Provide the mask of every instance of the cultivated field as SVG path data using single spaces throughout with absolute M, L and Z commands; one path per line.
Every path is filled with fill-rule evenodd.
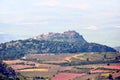
M 37 76 L 42 77 L 44 77 L 45 80 L 47 79 L 56 80 L 88 80 L 86 79 L 95 80 L 108 80 L 110 73 L 114 79 L 120 76 L 120 53 L 80 53 L 78 54 L 29 54 L 25 55 L 22 59 L 16 60 L 11 60 L 3 61 L 6 63 L 11 67 L 17 72 L 19 72 L 27 78 L 28 80 L 33 78 Z
M 69 80 L 74 78 L 77 77 L 85 76 L 87 74 L 83 73 L 79 74 L 80 73 L 60 73 L 58 74 L 50 80 Z

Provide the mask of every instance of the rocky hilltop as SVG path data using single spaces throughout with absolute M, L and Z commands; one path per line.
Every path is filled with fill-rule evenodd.
M 110 47 L 103 45 L 95 43 L 90 43 L 86 41 L 83 37 L 83 36 L 78 33 L 74 31 L 67 31 L 63 33 L 51 33 L 44 35 L 44 34 L 36 36 L 34 38 L 23 40 L 18 40 L 4 43 L 0 44 L 0 58 L 3 59 L 13 59 L 22 57 L 24 54 L 35 53 L 39 54 L 42 53 L 56 53 L 54 54 L 63 53 L 72 53 L 89 52 L 116 52 L 116 50 Z
M 45 40 L 54 41 L 58 41 L 63 42 L 64 41 L 71 42 L 75 42 L 86 43 L 87 41 L 86 42 L 82 35 L 78 35 L 80 34 L 74 31 L 67 31 L 63 33 L 53 33 L 51 32 L 45 35 L 43 34 L 39 35 L 34 37 L 33 39 L 40 40 Z

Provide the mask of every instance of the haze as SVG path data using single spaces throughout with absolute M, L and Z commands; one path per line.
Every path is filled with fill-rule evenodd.
M 120 46 L 120 36 L 119 38 L 120 30 L 120 0 L 0 0 L 0 42 L 2 42 L 19 39 L 26 39 L 43 33 L 54 32 L 62 32 L 70 30 L 74 30 L 78 32 L 89 42 L 94 42 L 106 45 L 113 47 L 118 46 Z

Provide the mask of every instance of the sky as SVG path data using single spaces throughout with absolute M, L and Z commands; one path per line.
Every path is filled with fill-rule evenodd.
M 74 30 L 84 37 L 88 42 L 95 42 L 100 44 L 107 45 L 113 47 L 120 46 L 120 36 L 119 38 L 120 32 L 120 0 L 0 0 L 0 42 L 3 42 L 18 39 L 26 39 L 31 37 L 36 36 L 40 34 L 46 34 L 50 32 L 57 32 L 61 33 L 65 31 L 72 30 Z

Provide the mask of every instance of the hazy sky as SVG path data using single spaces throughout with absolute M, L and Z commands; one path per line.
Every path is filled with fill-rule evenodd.
M 8 36 L 13 35 L 18 37 L 19 38 L 26 38 L 35 36 L 39 34 L 51 32 L 62 32 L 70 30 L 74 30 L 80 33 L 86 40 L 90 42 L 94 42 L 107 45 L 112 47 L 116 46 L 120 46 L 120 4 L 120 0 L 0 0 L 0 34 L 7 34 Z M 5 37 L 8 38 L 10 37 Z

